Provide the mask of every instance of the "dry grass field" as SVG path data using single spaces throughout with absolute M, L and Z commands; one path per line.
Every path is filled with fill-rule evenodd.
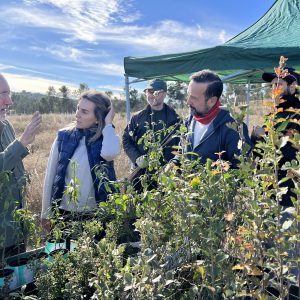
M 43 183 L 48 158 L 51 146 L 56 136 L 57 131 L 74 121 L 74 115 L 60 114 L 49 114 L 47 115 L 43 115 L 43 123 L 40 132 L 36 137 L 35 142 L 29 147 L 31 153 L 24 159 L 24 163 L 26 170 L 30 175 L 31 182 L 27 187 L 27 194 L 29 207 L 35 212 L 39 212 L 41 209 L 41 202 Z M 18 115 L 13 116 L 9 116 L 8 119 L 13 125 L 17 136 L 20 136 L 31 117 L 30 115 Z M 121 155 L 114 161 L 118 179 L 127 176 L 129 167 L 128 161 L 122 149 Z M 114 122 L 117 132 L 120 138 L 126 125 L 126 118 L 121 114 L 117 114 L 115 117 Z
M 50 114 L 48 115 L 43 115 L 43 122 L 42 127 L 34 143 L 30 147 L 31 154 L 24 159 L 25 168 L 30 175 L 31 181 L 27 187 L 27 196 L 30 209 L 37 213 L 41 210 L 41 202 L 43 182 L 49 153 L 52 144 L 55 138 L 57 130 L 62 128 L 71 123 L 74 119 L 74 115 L 58 114 Z M 261 101 L 252 101 L 250 108 L 251 116 L 250 114 L 249 131 L 255 125 L 262 125 L 262 116 L 266 113 L 268 109 L 262 106 Z M 129 165 L 127 157 L 122 149 L 121 154 L 115 161 L 115 166 L 118 179 L 126 177 L 128 175 Z M 20 136 L 31 117 L 30 115 L 16 115 L 7 117 L 14 126 L 17 136 Z M 116 114 L 114 122 L 117 132 L 120 138 L 126 125 L 126 119 L 125 114 Z M 186 114 L 185 110 L 182 114 Z

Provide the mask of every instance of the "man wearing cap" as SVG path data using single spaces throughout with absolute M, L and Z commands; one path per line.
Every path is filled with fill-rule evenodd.
M 0 183 L 0 259 L 9 256 L 14 255 L 25 250 L 23 231 L 20 224 L 15 220 L 14 213 L 17 209 L 24 207 L 24 201 L 22 194 L 25 182 L 25 173 L 22 160 L 29 153 L 26 146 L 34 141 L 35 136 L 39 129 L 41 124 L 41 115 L 37 112 L 35 113 L 19 139 L 16 139 L 12 125 L 6 119 L 6 113 L 10 105 L 12 105 L 12 100 L 10 96 L 10 88 L 5 78 L 0 73 L 0 174 L 1 178 Z
M 214 161 L 218 160 L 220 152 L 222 159 L 231 163 L 232 167 L 236 167 L 238 162 L 234 156 L 240 154 L 240 150 L 238 144 L 241 138 L 238 131 L 232 128 L 231 124 L 236 123 L 228 111 L 220 108 L 221 104 L 220 99 L 223 89 L 223 83 L 219 76 L 210 70 L 203 70 L 193 74 L 190 78 L 191 80 L 188 87 L 187 104 L 190 109 L 190 116 L 187 122 L 188 132 L 188 144 L 182 150 L 189 160 L 195 160 L 200 159 L 200 163 L 205 163 L 208 158 Z M 243 134 L 246 142 L 251 146 L 252 144 L 249 137 L 247 125 L 243 124 Z M 177 157 L 171 161 L 176 164 L 179 164 L 179 158 Z
M 290 68 L 285 68 L 288 73 L 288 75 L 280 79 L 275 73 L 262 73 L 262 79 L 267 82 L 270 82 L 274 88 L 283 92 L 276 97 L 278 104 L 276 105 L 277 111 L 275 117 L 278 121 L 274 127 L 277 128 L 282 124 L 282 120 L 286 121 L 291 119 L 294 121 L 288 122 L 282 135 L 285 136 L 291 136 L 295 132 L 300 133 L 300 127 L 299 123 L 300 117 L 299 113 L 295 113 L 295 110 L 300 110 L 300 101 L 296 95 L 297 91 L 297 87 L 300 83 L 300 75 L 296 73 L 294 69 Z M 285 212 L 288 207 L 293 207 L 293 203 L 291 197 L 297 199 L 297 195 L 291 190 L 296 187 L 294 186 L 293 180 L 289 179 L 283 182 L 278 186 L 287 188 L 287 192 L 282 197 L 280 204 L 282 207 L 282 211 L 280 219 L 280 223 L 283 224 L 289 220 L 293 221 L 291 226 L 295 226 L 295 230 L 297 230 L 297 224 L 292 214 Z M 296 159 L 297 149 L 293 147 L 292 143 L 289 140 L 280 150 L 282 154 L 282 157 L 279 162 L 278 181 L 280 181 L 287 176 L 287 171 L 281 169 L 281 167 L 286 163 Z M 251 137 L 252 141 L 255 142 L 263 140 L 265 132 L 263 128 L 256 126 L 253 130 Z M 300 250 L 291 246 L 288 252 L 289 257 L 299 258 Z M 293 275 L 297 278 L 299 272 L 298 266 L 290 270 Z M 294 122 L 296 118 L 298 122 Z
M 179 117 L 173 108 L 172 108 L 163 102 L 167 94 L 167 86 L 166 82 L 159 79 L 155 79 L 150 81 L 149 81 L 145 90 L 148 106 L 143 110 L 133 116 L 124 131 L 123 138 L 123 146 L 126 153 L 133 165 L 133 169 L 137 168 L 146 170 L 147 162 L 147 154 L 149 150 L 145 148 L 145 144 L 139 141 L 149 129 L 155 132 L 164 128 L 164 126 L 167 128 L 179 123 L 180 121 Z M 160 164 L 164 164 L 173 158 L 172 149 L 173 145 L 178 145 L 179 140 L 176 138 L 168 138 L 172 136 L 163 134 L 160 137 L 160 142 L 164 142 L 163 149 L 163 157 Z M 136 190 L 140 190 L 141 186 L 137 183 L 135 185 Z M 168 141 L 166 143 L 166 137 Z
M 297 90 L 296 87 L 300 82 L 300 76 L 291 68 L 286 68 L 288 75 L 279 79 L 275 73 L 262 73 L 262 79 L 267 82 L 270 82 L 273 86 L 282 91 L 281 95 L 277 96 L 278 103 L 276 107 L 277 108 L 276 119 L 280 120 L 280 119 L 284 120 L 295 119 L 300 120 L 300 115 L 295 113 L 294 109 L 300 109 L 300 102 L 296 94 Z M 296 158 L 297 149 L 288 141 L 285 146 L 281 148 L 281 151 L 283 156 L 279 163 L 280 167 Z M 279 203 L 283 206 L 290 207 L 294 205 L 291 200 L 291 196 L 296 197 L 296 194 L 290 190 L 295 186 L 290 178 L 279 186 L 284 187 L 288 187 L 288 190 L 286 194 L 282 196 L 282 201 Z M 265 133 L 264 129 L 258 126 L 254 126 L 251 139 L 255 144 L 259 140 L 263 139 L 262 137 Z M 293 131 L 300 132 L 300 125 L 295 122 L 289 122 L 286 127 L 283 135 L 291 134 Z M 278 172 L 278 179 L 280 180 L 286 177 L 286 171 L 280 169 Z M 282 122 L 278 122 L 275 127 L 275 128 L 279 127 Z M 286 109 L 293 108 L 290 110 Z

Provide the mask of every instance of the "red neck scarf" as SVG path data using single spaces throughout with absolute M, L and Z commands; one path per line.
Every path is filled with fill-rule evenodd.
M 194 119 L 204 125 L 209 124 L 217 115 L 219 113 L 221 104 L 219 100 L 217 100 L 217 101 L 213 107 L 211 109 L 206 116 L 202 117 L 198 116 L 194 116 Z

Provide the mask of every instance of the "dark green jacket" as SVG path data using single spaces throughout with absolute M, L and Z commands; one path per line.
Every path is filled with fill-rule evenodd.
M 25 147 L 16 139 L 14 130 L 10 123 L 6 120 L 0 122 L 0 249 L 15 245 L 17 245 L 19 240 L 23 240 L 23 233 L 18 223 L 14 221 L 13 215 L 15 210 L 24 206 L 22 194 L 25 181 L 25 173 L 22 159 L 29 153 L 26 147 Z

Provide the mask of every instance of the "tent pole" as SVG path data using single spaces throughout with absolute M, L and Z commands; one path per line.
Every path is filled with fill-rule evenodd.
M 129 89 L 129 79 L 128 75 L 125 75 L 125 88 L 126 104 L 126 112 L 127 124 L 129 123 L 131 114 L 130 110 L 130 106 Z M 128 156 L 128 165 L 130 171 L 131 169 L 132 163 Z
M 248 79 L 247 82 L 247 90 L 246 95 L 247 107 L 247 111 L 246 124 L 248 128 L 249 126 L 249 122 L 250 106 L 250 79 Z
M 129 90 L 129 80 L 128 75 L 125 75 L 125 88 L 126 104 L 126 110 L 127 124 L 130 120 L 130 115 L 131 117 L 130 108 Z

